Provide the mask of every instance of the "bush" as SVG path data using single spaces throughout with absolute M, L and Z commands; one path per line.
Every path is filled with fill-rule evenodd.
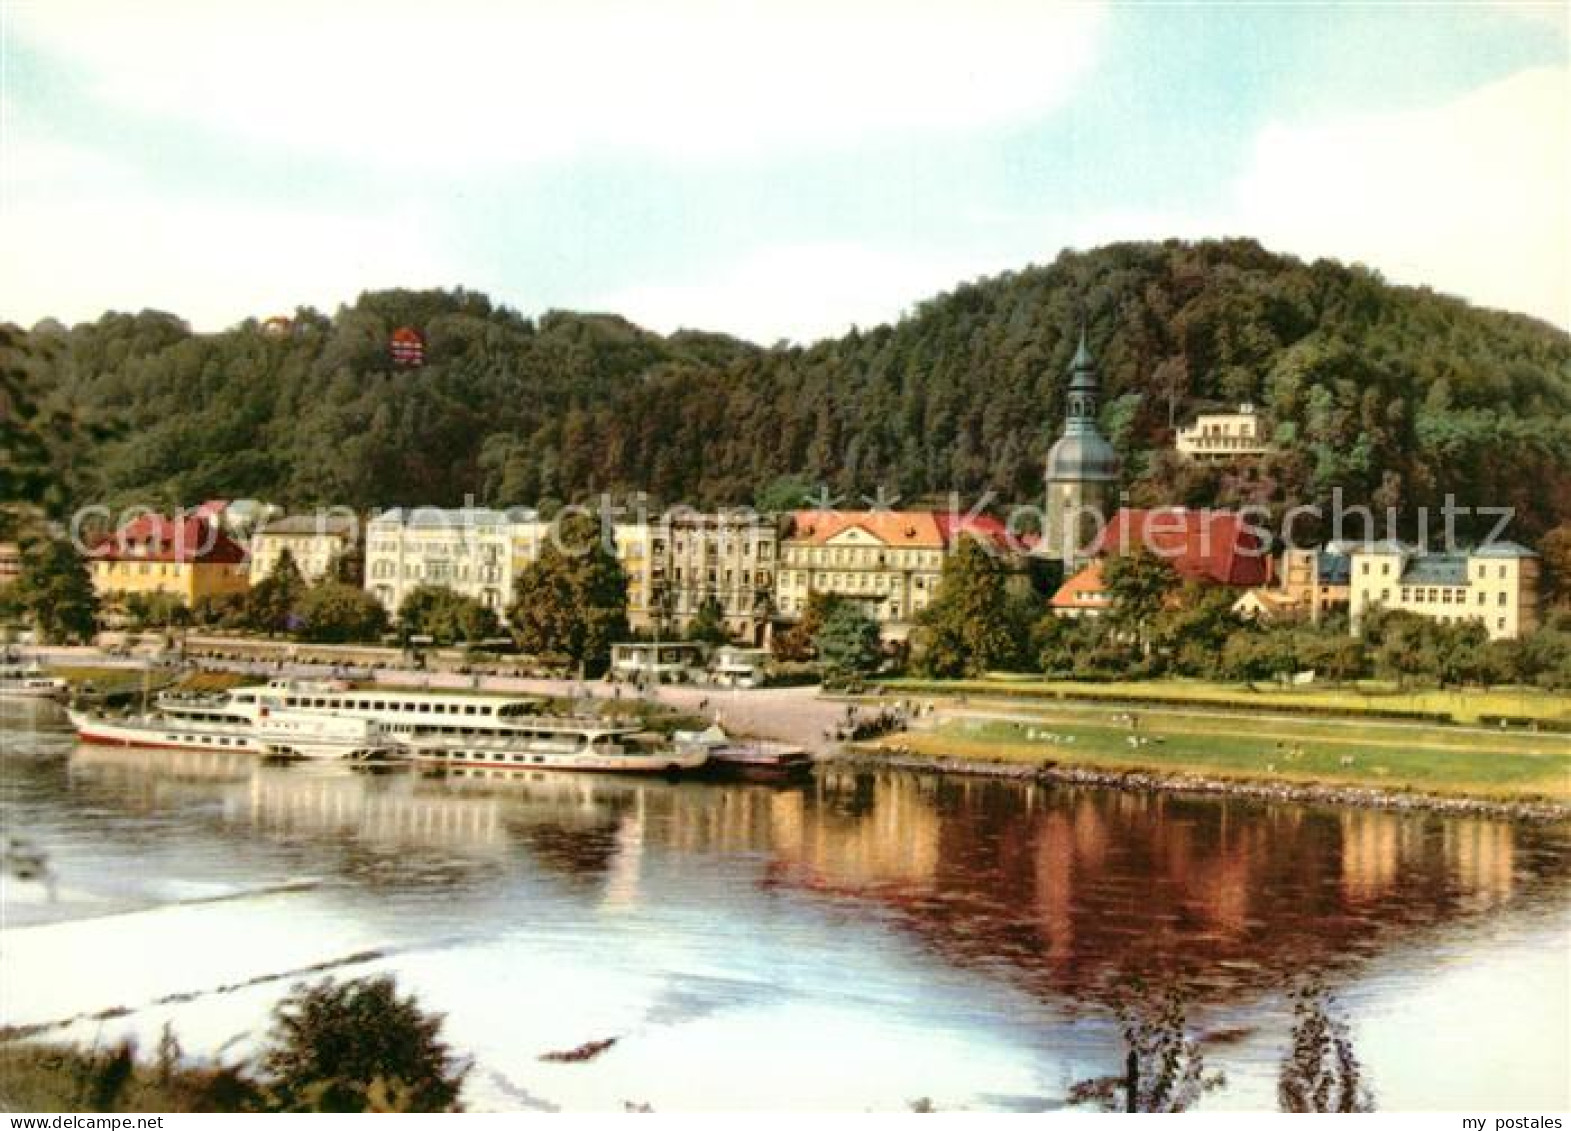
M 298 988 L 275 1009 L 274 1023 L 260 1061 L 263 1083 L 272 1105 L 281 1110 L 350 1112 L 393 1110 L 436 1112 L 457 1110 L 460 1091 L 469 1068 L 439 1039 L 442 1017 L 423 1012 L 412 997 L 399 997 L 391 975 L 339 983 L 329 980 Z

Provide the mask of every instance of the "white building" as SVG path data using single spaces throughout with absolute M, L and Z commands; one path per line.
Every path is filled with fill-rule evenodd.
M 1538 589 L 1540 566 L 1536 553 L 1514 542 L 1495 543 L 1464 553 L 1431 553 L 1392 540 L 1354 547 L 1351 551 L 1350 602 L 1352 631 L 1358 633 L 1363 617 L 1376 608 L 1406 611 L 1444 622 L 1482 622 L 1491 639 L 1515 639 L 1538 628 Z
M 1177 431 L 1176 448 L 1180 454 L 1197 461 L 1224 461 L 1240 457 L 1263 455 L 1270 450 L 1261 421 L 1253 405 L 1243 404 L 1234 412 L 1203 413 L 1198 415 L 1194 423 Z
M 426 508 L 395 508 L 376 517 L 367 525 L 365 587 L 394 616 L 408 593 L 420 585 L 444 586 L 466 595 L 503 616 L 512 598 L 513 582 L 521 569 L 536 558 L 551 528 L 533 510 L 517 509 L 507 511 L 470 507 L 454 509 Z

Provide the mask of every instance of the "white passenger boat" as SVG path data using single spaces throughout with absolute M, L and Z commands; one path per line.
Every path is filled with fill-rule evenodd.
M 676 773 L 700 768 L 709 758 L 704 749 L 682 749 L 656 740 L 639 726 L 597 718 L 547 716 L 539 713 L 543 700 L 530 697 L 353 687 L 337 681 L 274 680 L 264 686 L 240 688 L 206 697 L 161 696 L 158 702 L 161 716 L 259 727 L 283 717 L 354 719 L 374 723 L 401 754 L 428 766 L 560 770 L 621 773 Z
M 66 681 L 50 676 L 36 663 L 0 662 L 0 699 L 59 699 L 64 697 L 68 690 Z
M 81 742 L 111 746 L 242 751 L 272 757 L 323 759 L 378 760 L 405 756 L 404 747 L 388 726 L 371 719 L 283 708 L 272 704 L 259 704 L 251 711 L 231 707 L 229 693 L 213 696 L 160 695 L 156 713 L 135 717 L 115 718 L 74 710 L 67 712 Z
M 409 751 L 417 763 L 447 767 L 526 769 L 612 773 L 675 774 L 700 769 L 708 759 L 707 749 L 685 749 L 659 741 L 636 726 L 619 725 L 596 719 L 557 718 L 538 716 L 510 724 L 503 733 L 492 735 L 429 735 L 408 740 Z

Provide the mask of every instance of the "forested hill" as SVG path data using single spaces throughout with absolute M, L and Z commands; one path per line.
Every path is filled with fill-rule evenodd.
M 284 333 L 250 321 L 220 334 L 194 334 L 169 314 L 114 315 L 68 329 L 48 321 L 27 335 L 47 395 L 120 429 L 116 437 L 72 457 L 73 492 L 79 501 L 188 503 L 212 496 L 259 497 L 293 505 L 455 503 L 471 492 L 483 502 L 512 504 L 642 488 L 664 502 L 740 503 L 788 473 L 853 497 L 882 488 L 909 501 L 934 492 L 995 490 L 1005 501 L 1039 500 L 1042 460 L 1061 419 L 1064 376 L 1083 314 L 1104 374 L 1105 416 L 1137 500 L 1210 504 L 1255 497 L 1278 503 L 1322 499 L 1339 485 L 1349 500 L 1409 508 L 1454 493 L 1463 504 L 1516 505 L 1522 538 L 1571 517 L 1571 336 L 1530 318 L 1483 310 L 1422 290 L 1392 287 L 1365 269 L 1270 254 L 1251 241 L 1191 242 L 1117 244 L 961 287 L 925 302 L 901 321 L 803 347 L 762 348 L 716 334 L 652 335 L 613 315 L 553 313 L 532 321 L 469 291 L 369 293 L 331 317 L 302 308 Z M 1246 477 L 1187 468 L 1165 454 L 1170 423 L 1206 406 L 1247 400 L 1265 411 L 1283 451 Z M 390 362 L 390 334 L 404 325 L 426 339 L 426 365 L 399 369 Z

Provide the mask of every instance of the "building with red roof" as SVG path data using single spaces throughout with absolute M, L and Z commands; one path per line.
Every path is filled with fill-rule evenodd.
M 222 529 L 220 519 L 224 504 L 215 501 L 171 517 L 151 513 L 141 515 L 100 540 L 86 554 L 96 590 L 105 600 L 120 601 L 132 594 L 164 593 L 177 598 L 190 607 L 203 598 L 242 594 L 248 589 L 247 551 Z
M 1090 563 L 1074 574 L 1059 587 L 1050 600 L 1050 606 L 1056 616 L 1073 619 L 1098 616 L 1108 613 L 1112 606 L 1111 596 L 1107 589 L 1102 562 L 1098 560 Z
M 1249 524 L 1247 517 L 1237 512 L 1172 507 L 1153 509 L 1121 508 L 1093 544 L 1094 555 L 1103 558 L 1144 550 L 1170 563 L 1180 578 L 1242 588 L 1249 588 L 1269 584 L 1274 573 L 1265 532 Z
M 777 595 L 778 613 L 790 620 L 801 616 L 812 593 L 827 593 L 859 605 L 878 622 L 887 639 L 905 639 L 917 617 L 933 601 L 948 553 L 962 538 L 973 537 L 1003 555 L 1024 579 L 1024 545 L 994 516 L 923 510 L 846 512 L 830 510 L 807 510 L 791 513 L 780 546 Z

